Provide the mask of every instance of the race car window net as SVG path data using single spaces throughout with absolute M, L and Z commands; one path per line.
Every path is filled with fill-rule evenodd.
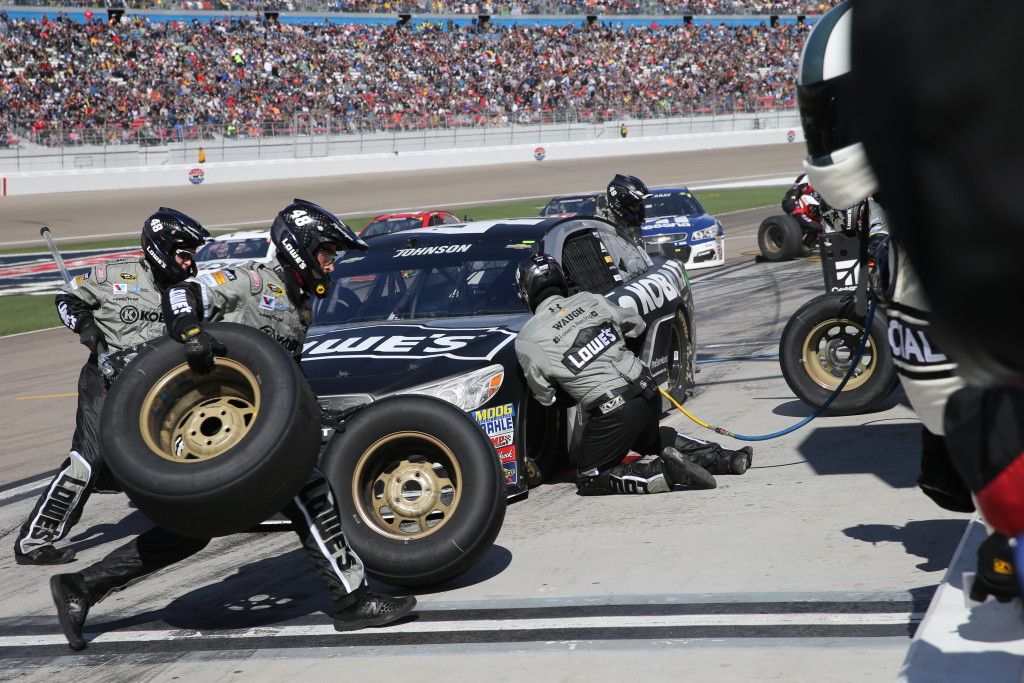
M 329 296 L 314 304 L 313 325 L 420 318 L 439 318 L 522 313 L 527 310 L 515 293 L 514 282 L 516 267 L 530 252 L 504 241 L 456 243 L 400 249 L 373 249 L 338 261 L 332 276 L 334 283 Z
M 571 235 L 566 241 L 563 247 L 562 267 L 571 284 L 575 284 L 578 289 L 600 294 L 606 294 L 618 285 L 610 268 L 598 237 L 592 230 Z

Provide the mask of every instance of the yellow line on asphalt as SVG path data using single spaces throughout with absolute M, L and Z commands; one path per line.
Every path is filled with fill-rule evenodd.
M 67 394 L 47 395 L 39 396 L 35 396 L 17 397 L 16 400 L 36 399 L 43 398 L 67 397 L 72 396 L 76 396 L 78 393 L 71 393 Z

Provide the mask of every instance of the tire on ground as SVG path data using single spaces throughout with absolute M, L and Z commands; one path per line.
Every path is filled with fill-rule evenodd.
M 102 446 L 108 465 L 131 500 L 156 524 L 182 535 L 204 537 L 224 535 L 246 530 L 279 512 L 308 479 L 320 451 L 319 405 L 292 356 L 272 337 L 251 327 L 232 323 L 209 323 L 203 328 L 226 347 L 226 354 L 217 357 L 213 371 L 205 374 L 193 373 L 185 362 L 182 345 L 167 337 L 149 344 L 115 381 L 105 401 L 101 421 Z
M 758 229 L 758 244 L 761 254 L 766 261 L 777 262 L 793 260 L 801 255 L 803 244 L 803 232 L 797 220 L 788 215 L 776 215 L 764 219 Z
M 344 430 L 331 437 L 320 462 L 339 502 L 346 537 L 372 578 L 398 586 L 425 586 L 451 579 L 475 565 L 491 547 L 505 517 L 506 495 L 503 470 L 491 441 L 473 419 L 452 404 L 434 397 L 405 395 L 384 398 L 361 410 L 345 421 Z
M 813 408 L 821 406 L 839 385 L 849 368 L 864 331 L 865 318 L 855 315 L 853 298 L 841 292 L 823 294 L 805 303 L 795 312 L 785 326 L 780 342 L 780 363 L 785 382 L 799 399 Z M 876 308 L 871 325 L 870 335 L 856 373 L 847 383 L 843 390 L 822 414 L 827 415 L 850 415 L 869 411 L 886 398 L 897 386 L 898 378 L 887 338 L 888 319 Z

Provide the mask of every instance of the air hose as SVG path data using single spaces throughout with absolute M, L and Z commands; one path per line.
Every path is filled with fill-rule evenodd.
M 850 368 L 840 383 L 827 400 L 810 415 L 799 422 L 783 430 L 764 435 L 750 436 L 733 433 L 725 428 L 712 426 L 702 421 L 685 409 L 671 396 L 663 389 L 659 389 L 664 397 L 668 399 L 679 411 L 701 426 L 720 434 L 744 441 L 760 441 L 775 438 L 792 432 L 802 427 L 823 413 L 834 400 L 842 391 L 850 378 L 854 375 L 870 334 L 871 326 L 876 304 L 872 298 L 866 316 L 863 335 L 851 361 Z

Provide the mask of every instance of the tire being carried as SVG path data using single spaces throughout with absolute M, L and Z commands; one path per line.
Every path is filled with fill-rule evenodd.
M 208 323 L 202 328 L 227 347 L 225 355 L 217 355 L 213 371 L 204 375 L 193 372 L 185 361 L 182 345 L 166 336 L 147 345 L 114 382 L 105 401 L 101 421 L 102 444 L 109 467 L 131 500 L 155 523 L 171 532 L 205 538 L 247 530 L 279 512 L 306 481 L 317 460 L 321 444 L 320 411 L 313 393 L 294 359 L 278 342 L 260 330 L 234 323 Z
M 865 319 L 855 314 L 853 298 L 846 292 L 823 294 L 807 302 L 794 313 L 785 327 L 780 342 L 780 363 L 785 382 L 800 400 L 814 408 L 821 406 L 834 391 L 850 369 L 852 360 L 864 332 Z M 886 336 L 889 322 L 877 307 L 871 325 L 871 331 L 857 369 L 842 391 L 822 414 L 827 415 L 850 415 L 869 411 L 887 397 L 897 386 L 898 378 Z
M 446 401 L 426 396 L 403 395 L 384 398 L 355 413 L 329 441 L 320 463 L 339 502 L 346 537 L 372 578 L 399 586 L 426 586 L 453 578 L 476 564 L 490 548 L 503 523 L 506 506 L 505 476 L 493 445 L 480 426 L 462 411 Z
M 767 261 L 774 262 L 789 261 L 801 256 L 803 245 L 803 231 L 796 219 L 789 215 L 783 214 L 769 217 L 764 219 L 758 229 L 758 244 L 762 257 Z

